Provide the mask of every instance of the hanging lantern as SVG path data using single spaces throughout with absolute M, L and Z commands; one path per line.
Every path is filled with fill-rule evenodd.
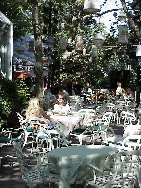
M 86 53 L 86 48 L 83 48 L 83 54 L 85 57 Z
M 138 45 L 136 49 L 136 56 L 141 56 L 141 45 Z
M 25 0 L 15 0 L 15 2 L 25 2 Z
M 79 51 L 83 51 L 83 36 L 77 36 L 76 41 L 76 50 Z
M 100 5 L 99 0 L 85 0 L 84 3 L 84 10 L 88 12 L 99 12 L 100 10 Z
M 72 52 L 72 50 L 74 50 L 73 44 L 72 43 L 68 43 L 66 48 L 68 52 Z
M 96 58 L 98 56 L 97 53 L 97 46 L 96 45 L 92 45 L 92 58 Z
M 53 47 L 55 43 L 54 38 L 50 36 L 49 37 L 47 41 L 48 47 Z
M 95 37 L 94 38 L 95 45 L 98 47 L 102 46 L 104 42 L 104 38 L 101 33 L 97 33 Z
M 62 37 L 59 42 L 60 48 L 65 50 L 67 46 L 67 40 L 66 39 Z
M 73 49 L 74 51 L 74 47 L 72 43 L 72 38 L 69 38 L 68 41 L 67 47 L 66 48 L 68 52 L 72 52 Z
M 126 20 L 126 14 L 122 11 L 120 12 L 118 17 L 120 21 L 125 22 Z
M 118 43 L 123 44 L 128 44 L 128 29 L 126 25 L 120 25 L 119 28 L 119 34 L 118 39 Z
M 64 30 L 65 28 L 65 23 L 61 23 L 61 30 Z

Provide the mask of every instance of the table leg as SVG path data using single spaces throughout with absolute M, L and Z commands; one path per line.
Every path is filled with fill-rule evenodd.
M 62 180 L 60 180 L 59 183 L 59 188 L 70 188 L 70 184 L 69 183 Z
M 67 161 L 64 159 L 66 158 L 62 159 L 63 163 L 62 162 L 60 174 L 59 188 L 70 188 L 70 174 L 68 168 Z

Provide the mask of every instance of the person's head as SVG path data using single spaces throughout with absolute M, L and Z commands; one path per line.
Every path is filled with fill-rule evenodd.
M 51 90 L 49 88 L 44 91 L 44 95 L 48 95 L 46 94 L 51 93 Z
M 57 97 L 57 103 L 60 105 L 66 105 L 67 101 L 66 97 L 63 93 L 59 93 Z
M 37 98 L 31 98 L 29 101 L 28 107 L 26 111 L 26 116 L 27 118 L 32 117 L 39 117 L 40 116 L 40 112 L 39 99 Z
M 121 87 L 121 82 L 120 83 L 119 81 L 118 86 Z
M 29 102 L 29 107 L 39 107 L 39 99 L 37 98 L 31 98 Z

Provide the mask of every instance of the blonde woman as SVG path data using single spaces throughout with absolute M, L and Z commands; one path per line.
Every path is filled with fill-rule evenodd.
M 36 118 L 44 118 L 48 120 L 46 122 L 50 123 L 50 116 L 46 114 L 44 110 L 39 106 L 39 99 L 37 98 L 31 98 L 29 102 L 28 108 L 26 110 L 26 117 L 28 120 Z

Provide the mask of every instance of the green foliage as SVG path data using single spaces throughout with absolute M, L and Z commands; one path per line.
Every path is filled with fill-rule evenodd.
M 26 33 L 31 33 L 33 32 L 31 16 L 32 9 L 30 8 L 32 7 L 31 4 L 27 3 L 19 3 L 14 1 L 8 0 L 1 0 L 0 3 L 0 11 L 7 16 L 8 19 L 13 23 L 14 31 L 14 40 L 17 39 L 23 35 L 28 34 Z
M 4 78 L 0 78 L 0 113 L 1 115 L 0 120 L 0 124 L 1 126 L 14 127 L 18 126 L 17 115 L 16 117 L 16 112 L 21 112 L 22 109 L 26 108 L 27 104 L 28 104 L 29 94 L 28 88 L 26 86 L 23 79 L 22 78 L 19 82 L 15 81 L 12 81 Z
M 54 0 L 52 2 L 54 7 L 56 7 L 58 11 L 57 17 L 59 22 L 60 23 L 56 24 L 57 28 L 55 33 L 52 33 L 52 35 L 55 39 L 56 43 L 52 51 L 52 56 L 58 51 L 56 59 L 60 59 L 61 74 L 60 77 L 62 83 L 69 81 L 76 82 L 82 84 L 89 82 L 92 86 L 97 87 L 109 87 L 109 81 L 108 76 L 110 72 L 113 68 L 119 70 L 124 69 L 126 64 L 131 61 L 128 56 L 124 54 L 120 56 L 113 49 L 107 49 L 106 46 L 115 46 L 122 47 L 118 45 L 117 30 L 117 21 L 111 25 L 111 32 L 112 33 L 108 34 L 104 31 L 105 27 L 103 23 L 99 24 L 91 13 L 87 13 L 83 10 L 84 6 L 84 0 L 79 1 L 71 0 Z M 13 22 L 14 28 L 14 39 L 26 34 L 27 33 L 33 33 L 32 20 L 32 3 L 35 1 L 29 0 L 25 1 L 25 3 L 18 3 L 14 1 L 8 0 L 0 0 L 0 10 Z M 85 56 L 79 53 L 74 50 L 71 56 L 65 59 L 58 57 L 62 57 L 64 52 L 59 50 L 59 45 L 58 43 L 61 37 L 65 37 L 68 41 L 69 38 L 73 39 L 71 40 L 75 50 L 76 36 L 81 35 L 87 38 L 85 45 L 87 49 L 87 54 L 90 54 L 89 56 Z M 104 34 L 105 38 L 104 48 L 102 47 L 98 49 L 98 58 L 94 59 L 90 62 L 91 51 L 92 44 L 95 42 L 88 37 L 94 37 L 99 30 Z M 36 23 L 40 23 L 40 27 L 41 35 L 44 26 L 48 31 L 48 24 L 45 25 L 43 22 L 43 4 L 49 4 L 50 0 L 37 0 L 38 4 L 39 12 L 39 19 Z M 23 90 L 18 91 L 21 101 L 19 106 L 26 102 L 25 94 L 26 92 L 24 88 Z M 11 106 L 12 104 L 6 100 L 1 102 L 9 115 L 11 112 L 9 105 Z M 131 82 L 130 81 L 132 88 L 135 82 L 135 74 L 133 74 L 134 80 L 133 78 Z M 61 29 L 61 23 L 65 23 L 64 29 Z M 49 55 L 45 54 L 47 60 Z M 46 36 L 48 39 L 48 32 Z

